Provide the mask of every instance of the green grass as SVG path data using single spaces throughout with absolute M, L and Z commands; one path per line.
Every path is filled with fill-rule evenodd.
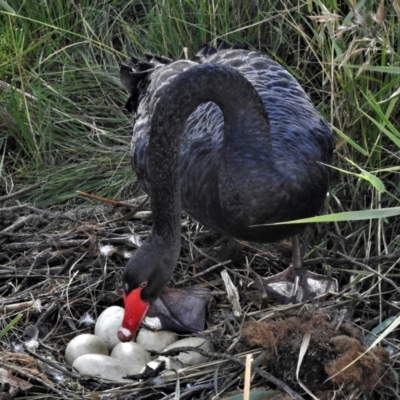
M 190 1 L 82 1 L 78 4 L 56 0 L 39 7 L 33 2 L 0 1 L 0 133 L 2 196 L 12 188 L 22 188 L 44 179 L 48 183 L 19 200 L 32 202 L 39 206 L 62 206 L 76 201 L 75 192 L 81 190 L 108 197 L 125 199 L 129 196 L 135 176 L 130 172 L 129 151 L 131 123 L 123 106 L 127 97 L 119 83 L 118 70 L 120 61 L 132 54 L 142 56 L 145 51 L 176 58 L 183 56 L 184 46 L 192 56 L 204 43 L 223 39 L 230 43 L 246 43 L 278 60 L 301 82 L 322 114 L 331 122 L 337 141 L 337 146 L 330 210 L 334 212 L 397 206 L 400 198 L 400 172 L 398 168 L 400 155 L 399 99 L 400 67 L 400 9 L 394 2 L 358 1 L 278 1 Z M 345 237 L 354 229 L 350 223 L 342 225 L 338 232 Z

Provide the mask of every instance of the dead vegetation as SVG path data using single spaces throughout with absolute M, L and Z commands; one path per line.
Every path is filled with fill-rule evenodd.
M 298 398 L 310 398 L 303 386 L 320 399 L 375 398 L 395 398 L 398 388 L 397 374 L 399 370 L 398 334 L 395 329 L 370 350 L 370 345 L 390 324 L 397 321 L 399 293 L 397 274 L 393 273 L 400 255 L 395 253 L 369 259 L 351 258 L 346 253 L 354 250 L 354 244 L 331 240 L 332 246 L 320 246 L 330 237 L 329 226 L 307 231 L 313 253 L 304 261 L 310 269 L 331 274 L 339 279 L 341 292 L 303 304 L 284 306 L 246 287 L 257 275 L 264 276 L 289 266 L 291 255 L 289 242 L 262 246 L 229 241 L 214 234 L 184 216 L 182 222 L 182 251 L 171 286 L 180 287 L 195 286 L 206 287 L 212 291 L 212 299 L 208 307 L 206 331 L 200 334 L 213 341 L 217 350 L 211 362 L 201 366 L 188 368 L 179 374 L 181 399 L 206 399 L 215 395 L 215 381 L 221 396 L 242 388 L 244 355 L 253 354 L 259 364 L 251 381 L 251 390 L 267 391 L 278 388 L 281 397 L 286 392 L 295 393 Z M 93 331 L 93 322 L 104 309 L 112 305 L 122 305 L 120 286 L 121 274 L 127 258 L 147 236 L 152 222 L 148 206 L 129 222 L 121 218 L 129 209 L 110 206 L 75 207 L 65 211 L 42 210 L 28 205 L 11 205 L 0 208 L 0 314 L 2 334 L 0 367 L 13 376 L 8 387 L 2 376 L 3 397 L 12 393 L 19 398 L 39 395 L 43 398 L 101 397 L 107 394 L 114 399 L 169 399 L 175 396 L 177 383 L 151 378 L 121 382 L 108 382 L 82 376 L 66 366 L 63 356 L 65 346 L 76 334 Z M 224 268 L 227 272 L 240 297 L 240 309 L 234 313 L 221 272 Z M 310 338 L 297 375 L 296 371 L 305 338 Z M 15 386 L 13 378 L 33 386 L 24 394 L 25 386 Z M 135 203 L 140 204 L 144 198 L 137 198 Z
M 356 394 L 370 395 L 375 389 L 393 383 L 387 375 L 390 357 L 389 351 L 381 347 L 374 347 L 368 351 L 363 345 L 363 336 L 361 331 L 349 322 L 341 322 L 329 312 L 314 311 L 303 315 L 274 320 L 269 320 L 261 322 L 249 322 L 244 325 L 242 331 L 243 336 L 253 345 L 260 346 L 268 350 L 263 362 L 269 371 L 301 392 L 301 386 L 300 382 L 321 399 L 329 399 L 334 398 L 334 391 L 339 390 L 342 396 Z M 299 374 L 295 373 L 298 365 L 293 361 L 297 359 L 304 340 L 309 335 L 309 341 Z

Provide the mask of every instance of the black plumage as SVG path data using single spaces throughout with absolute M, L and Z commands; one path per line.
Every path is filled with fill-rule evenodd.
M 258 52 L 241 49 L 223 49 L 211 52 L 208 48 L 191 60 L 172 61 L 162 57 L 147 57 L 145 64 L 134 58 L 121 67 L 121 79 L 131 96 L 127 106 L 134 114 L 134 128 L 132 144 L 132 165 L 143 188 L 151 197 L 154 224 L 150 237 L 127 264 L 124 274 L 124 289 L 127 294 L 142 282 L 148 282 L 141 295 L 144 300 L 153 302 L 170 279 L 180 250 L 180 217 L 182 208 L 194 218 L 208 227 L 227 236 L 255 242 L 272 242 L 297 235 L 305 226 L 296 224 L 275 226 L 262 225 L 313 216 L 318 213 L 325 199 L 329 184 L 329 165 L 332 160 L 333 144 L 331 130 L 294 77 L 273 60 Z

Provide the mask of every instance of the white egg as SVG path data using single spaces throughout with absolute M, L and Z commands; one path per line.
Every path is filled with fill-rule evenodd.
M 151 357 L 149 353 L 145 350 L 138 344 L 134 342 L 118 343 L 112 351 L 111 356 L 112 357 L 120 361 L 121 365 L 122 365 L 128 370 L 130 374 L 138 374 L 147 363 L 151 361 Z
M 109 356 L 97 354 L 86 354 L 78 357 L 71 366 L 84 375 L 96 376 L 105 379 L 122 381 L 125 376 L 129 375 L 129 373 L 125 366 L 121 364 L 119 360 L 116 359 Z
M 212 343 L 208 340 L 203 338 L 197 337 L 189 337 L 178 341 L 176 341 L 163 350 L 166 351 L 173 349 L 183 347 L 193 347 L 212 352 L 214 351 L 214 347 Z M 206 357 L 194 351 L 190 351 L 186 352 L 182 352 L 173 357 L 175 358 L 187 366 L 200 364 L 208 361 L 211 357 Z
M 75 360 L 79 357 L 86 354 L 95 354 L 110 355 L 106 344 L 100 337 L 90 334 L 82 334 L 72 339 L 67 346 L 65 353 L 65 359 L 68 365 L 72 365 Z
M 106 309 L 101 313 L 96 322 L 94 334 L 102 339 L 106 343 L 109 350 L 111 351 L 120 341 L 117 336 L 118 330 L 121 326 L 124 314 L 124 308 L 117 306 L 113 306 Z
M 136 342 L 142 346 L 145 350 L 161 352 L 163 350 L 168 346 L 178 340 L 178 336 L 176 333 L 167 331 L 155 331 L 155 332 L 145 329 L 141 329 L 138 333 L 136 340 Z

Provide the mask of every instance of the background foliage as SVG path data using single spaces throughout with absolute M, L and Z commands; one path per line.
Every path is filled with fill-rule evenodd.
M 330 122 L 336 137 L 336 156 L 330 202 L 331 212 L 397 206 L 399 201 L 400 111 L 398 104 L 400 89 L 400 7 L 397 0 L 328 0 L 243 0 L 201 1 L 185 0 L 132 0 L 32 1 L 0 0 L 0 196 L 44 180 L 45 185 L 28 193 L 23 200 L 45 207 L 58 207 L 84 201 L 76 198 L 76 191 L 80 190 L 111 198 L 126 199 L 131 195 L 134 179 L 129 163 L 130 119 L 123 107 L 127 97 L 119 82 L 118 70 L 120 62 L 132 54 L 141 58 L 145 52 L 165 55 L 174 58 L 184 57 L 184 46 L 191 57 L 206 43 L 224 40 L 231 44 L 244 42 L 276 59 L 300 81 L 320 111 Z M 336 233 L 345 238 L 363 232 L 363 243 L 382 236 L 383 221 L 335 225 Z M 397 245 L 398 221 L 386 227 L 386 238 L 378 246 Z

